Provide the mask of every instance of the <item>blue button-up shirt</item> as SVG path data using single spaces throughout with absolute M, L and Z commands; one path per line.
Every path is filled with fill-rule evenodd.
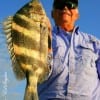
M 55 26 L 53 29 L 52 34 L 52 42 L 53 56 L 53 60 L 51 64 L 51 72 L 47 80 L 40 85 L 38 86 L 39 100 L 62 100 L 99 100 L 100 96 L 100 40 L 99 40 L 93 36 L 79 31 L 79 27 L 77 27 L 73 30 L 72 34 L 66 32 L 59 27 Z

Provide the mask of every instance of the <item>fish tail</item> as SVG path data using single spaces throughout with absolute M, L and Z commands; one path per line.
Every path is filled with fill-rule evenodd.
M 35 73 L 31 72 L 26 72 L 26 75 L 27 83 L 25 91 L 24 100 L 39 100 L 38 95 L 37 87 L 38 77 L 38 71 L 34 72 Z
M 26 87 L 24 98 L 24 100 L 39 100 L 37 92 L 35 93 L 31 91 L 28 89 L 29 87 Z M 33 87 L 32 89 L 34 89 Z M 30 87 L 30 88 L 31 88 L 32 87 Z

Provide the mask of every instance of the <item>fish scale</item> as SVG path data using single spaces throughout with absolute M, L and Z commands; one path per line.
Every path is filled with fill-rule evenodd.
M 8 48 L 11 58 L 13 69 L 14 72 L 17 78 L 21 80 L 25 78 L 27 83 L 25 91 L 24 100 L 39 100 L 38 95 L 37 89 L 37 85 L 41 83 L 46 80 L 50 71 L 50 67 L 49 69 L 47 58 L 48 60 L 48 54 L 51 53 L 51 34 L 50 28 L 48 25 L 49 20 L 48 20 L 45 12 L 44 9 L 41 4 L 38 0 L 33 0 L 31 1 L 25 5 L 14 14 L 16 15 L 8 17 L 7 20 L 4 21 L 4 31 L 6 35 L 7 42 Z

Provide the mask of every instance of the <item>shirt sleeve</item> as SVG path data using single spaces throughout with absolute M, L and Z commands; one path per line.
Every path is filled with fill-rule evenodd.
M 99 58 L 96 62 L 97 71 L 99 79 L 100 79 L 100 56 L 99 54 Z
M 99 56 L 98 57 L 96 61 L 96 65 L 98 77 L 100 80 L 100 39 L 97 38 L 93 36 L 90 36 L 90 41 L 91 39 L 94 47 L 94 49 L 95 53 Z
M 96 43 L 96 49 L 98 56 L 98 60 L 97 58 L 96 64 L 98 76 L 99 80 L 100 78 L 100 41 L 99 39 Z

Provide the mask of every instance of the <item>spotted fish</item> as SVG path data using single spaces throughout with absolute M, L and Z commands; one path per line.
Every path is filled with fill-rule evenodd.
M 26 81 L 27 83 L 24 98 L 24 100 L 38 100 L 38 95 L 37 88 L 38 84 L 39 84 L 46 80 L 50 70 L 48 63 L 48 55 L 51 51 L 51 35 L 50 28 L 48 24 L 49 23 L 49 19 L 47 17 L 43 7 L 42 8 L 42 4 L 37 0 L 31 0 L 30 2 L 25 5 L 14 14 L 14 16 L 11 16 L 6 19 L 3 24 L 4 28 L 4 31 L 6 35 L 8 49 L 10 54 L 12 63 L 13 69 L 14 72 L 16 77 L 21 80 L 26 78 Z

